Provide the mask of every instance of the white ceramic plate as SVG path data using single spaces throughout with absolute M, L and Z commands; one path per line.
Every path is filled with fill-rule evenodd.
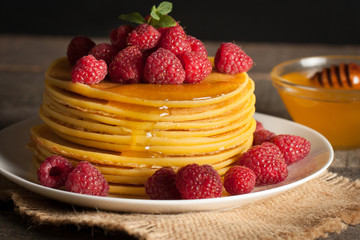
M 321 135 L 317 132 L 305 126 L 286 120 L 262 114 L 256 113 L 255 118 L 263 123 L 264 127 L 278 134 L 282 133 L 298 135 L 304 137 L 310 141 L 312 145 L 311 151 L 307 157 L 300 161 L 289 166 L 289 174 L 286 180 L 279 184 L 257 187 L 252 192 L 248 194 L 209 199 L 189 200 L 162 200 L 134 199 L 110 197 L 97 197 L 72 193 L 66 191 L 48 188 L 37 183 L 36 176 L 36 171 L 32 161 L 32 153 L 24 147 L 29 140 L 29 131 L 31 127 L 40 122 L 38 117 L 33 118 L 20 122 L 2 130 L 0 133 L 0 173 L 7 178 L 29 190 L 41 195 L 63 202 L 80 206 L 108 210 L 130 212 L 153 213 L 174 213 L 194 211 L 199 211 L 222 210 L 236 207 L 286 191 L 306 182 L 317 176 L 329 167 L 333 159 L 333 150 L 329 142 Z

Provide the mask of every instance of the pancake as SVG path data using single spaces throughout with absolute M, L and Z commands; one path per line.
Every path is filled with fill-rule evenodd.
M 71 66 L 65 57 L 53 62 L 45 73 L 45 84 L 52 85 L 62 89 L 88 97 L 110 101 L 130 103 L 147 106 L 160 107 L 164 106 L 173 107 L 185 107 L 207 105 L 222 101 L 235 95 L 244 88 L 247 82 L 248 74 L 244 73 L 233 75 L 219 73 L 214 71 L 203 81 L 199 84 L 166 85 L 148 84 L 120 84 L 102 81 L 100 84 L 91 85 L 79 84 L 71 84 Z M 211 59 L 213 63 L 213 58 L 209 58 Z
M 225 98 L 224 101 L 218 102 L 213 104 L 188 107 L 185 105 L 181 107 L 169 107 L 168 105 L 164 105 L 161 107 L 153 107 L 145 105 L 138 105 L 121 102 L 110 101 L 94 98 L 90 98 L 49 85 L 45 85 L 45 89 L 50 97 L 57 102 L 85 112 L 89 112 L 107 116 L 111 116 L 117 118 L 121 117 L 146 121 L 184 121 L 202 119 L 216 116 L 222 114 L 235 108 L 251 97 L 251 93 L 254 89 L 254 85 L 253 81 L 247 81 L 245 88 L 232 98 Z M 201 102 L 201 100 L 192 100 L 195 102 Z M 219 87 L 215 83 L 213 87 Z M 146 84 L 138 84 L 141 86 Z M 192 87 L 196 85 L 188 85 Z M 223 99 L 223 96 L 218 97 Z
M 127 134 L 131 131 L 129 127 L 116 125 L 103 124 L 100 122 L 92 121 L 88 119 L 84 120 L 78 116 L 73 116 L 60 112 L 47 104 L 43 104 L 40 110 L 41 114 L 50 121 L 59 122 L 61 125 L 70 126 L 75 129 L 84 129 L 91 132 L 99 132 L 100 128 L 102 133 L 113 134 Z M 243 111 L 244 115 L 241 115 L 233 121 L 226 121 L 222 124 L 217 124 L 216 129 L 212 126 L 204 126 L 207 128 L 197 129 L 193 129 L 190 131 L 180 131 L 180 129 L 174 129 L 165 131 L 162 129 L 146 128 L 142 128 L 142 126 L 147 124 L 132 124 L 140 127 L 139 131 L 153 131 L 152 135 L 155 135 L 159 137 L 184 138 L 193 137 L 205 137 L 223 133 L 229 131 L 236 129 L 240 127 L 245 123 L 249 121 L 249 118 L 252 118 L 254 111 L 253 107 L 249 112 Z
M 160 152 L 130 150 L 121 152 L 117 151 L 112 151 L 98 147 L 92 147 L 68 141 L 51 130 L 46 124 L 36 126 L 31 129 L 31 137 L 35 144 L 36 145 L 46 149 L 51 152 L 58 155 L 62 155 L 68 158 L 92 162 L 96 164 L 102 164 L 114 166 L 130 167 L 149 166 L 181 167 L 195 162 L 199 164 L 212 164 L 232 157 L 248 149 L 252 143 L 252 137 L 247 137 L 243 143 L 232 148 L 225 149 L 220 149 L 215 152 L 209 152 L 206 154 L 198 154 L 166 155 Z M 248 131 L 251 132 L 255 130 L 256 121 L 252 121 Z
M 255 108 L 254 81 L 245 73 L 230 75 L 214 71 L 199 84 L 166 85 L 144 84 L 125 85 L 106 81 L 91 85 L 71 83 L 71 67 L 66 58 L 61 58 L 52 63 L 45 75 L 45 89 L 39 114 L 44 123 L 31 129 L 31 142 L 28 147 L 33 151 L 35 164 L 39 165 L 45 158 L 54 155 L 60 155 L 70 160 L 74 165 L 81 161 L 88 161 L 95 165 L 104 175 L 110 186 L 110 193 L 122 197 L 145 197 L 144 183 L 154 172 L 162 167 L 171 167 L 176 171 L 185 165 L 194 163 L 212 165 L 222 176 L 237 160 L 239 155 L 251 148 L 256 122 L 253 118 Z

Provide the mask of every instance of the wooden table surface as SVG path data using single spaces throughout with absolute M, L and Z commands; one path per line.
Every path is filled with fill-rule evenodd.
M 48 65 L 56 58 L 64 56 L 70 37 L 0 35 L 0 130 L 14 123 L 35 115 L 41 102 L 43 87 L 43 74 Z M 257 112 L 289 119 L 290 118 L 276 91 L 271 84 L 269 73 L 274 65 L 280 62 L 294 58 L 321 55 L 360 55 L 360 45 L 331 45 L 309 44 L 255 43 L 244 43 L 236 42 L 254 59 L 255 65 L 249 74 L 255 80 L 256 88 L 255 93 L 257 98 L 256 107 Z M 61 226 L 63 227 L 37 225 L 17 214 L 11 202 L 0 201 L 0 239 L 95 239 L 134 239 L 123 233 L 106 233 L 100 229 L 79 229 L 75 226 Z M 360 179 L 360 149 L 349 151 L 336 151 L 334 160 L 329 170 L 353 179 Z M 351 226 L 340 234 L 332 233 L 326 239 L 360 239 L 360 225 Z M 214 55 L 220 43 L 216 42 L 205 42 L 209 55 Z M 97 43 L 107 41 L 106 39 L 94 39 Z M 0 181 L 6 181 L 1 175 Z

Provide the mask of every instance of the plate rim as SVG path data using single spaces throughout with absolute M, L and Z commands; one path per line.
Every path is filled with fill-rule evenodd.
M 142 199 L 128 198 L 110 197 L 112 196 L 104 197 L 94 196 L 78 194 L 62 190 L 49 188 L 33 182 L 4 169 L 0 168 L 0 174 L 15 183 L 29 190 L 45 197 L 57 200 L 63 202 L 80 206 L 114 211 L 129 212 L 154 213 L 177 213 L 195 211 L 223 210 L 237 207 L 243 205 L 234 203 L 242 200 L 247 201 L 265 198 L 291 189 L 304 183 L 318 176 L 326 170 L 331 164 L 334 158 L 334 151 L 328 140 L 322 135 L 316 131 L 308 127 L 290 120 L 281 118 L 274 116 L 256 112 L 253 117 L 258 120 L 264 118 L 272 119 L 274 121 L 282 121 L 288 124 L 302 128 L 318 137 L 327 148 L 329 155 L 328 159 L 322 167 L 308 176 L 287 184 L 276 186 L 273 188 L 252 192 L 248 194 L 220 197 L 222 198 L 195 199 L 183 200 L 164 200 Z M 10 131 L 17 127 L 23 127 L 33 122 L 42 122 L 38 116 L 34 116 L 13 124 L 0 130 L 0 138 L 8 131 Z M 229 208 L 217 208 L 212 205 L 220 203 L 233 203 Z M 0 145 L 0 163 L 7 160 L 3 158 L 2 149 Z M 127 205 L 132 205 L 134 209 L 126 209 Z M 174 209 L 180 205 L 186 209 Z M 113 204 L 119 204 L 119 207 L 114 207 Z M 139 206 L 139 211 L 133 210 Z M 111 203 L 108 207 L 105 203 Z M 84 201 L 89 203 L 84 205 Z M 197 206 L 202 206 L 199 210 Z M 207 208 L 203 206 L 206 203 Z M 26 150 L 24 145 L 24 152 Z M 157 209 L 151 209 L 155 207 Z M 29 155 L 31 154 L 29 150 Z

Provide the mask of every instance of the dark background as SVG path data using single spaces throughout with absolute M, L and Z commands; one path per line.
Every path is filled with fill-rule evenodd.
M 203 40 L 228 41 L 277 42 L 288 43 L 317 43 L 340 44 L 360 44 L 360 0 L 268 0 L 246 0 L 230 1 L 226 0 L 190 1 L 184 1 L 174 0 L 174 10 L 170 15 L 181 22 L 186 28 L 187 33 Z M 1 34 L 60 35 L 64 36 L 85 35 L 92 37 L 107 37 L 111 29 L 124 23 L 117 19 L 120 14 L 138 11 L 143 15 L 147 15 L 154 4 L 158 5 L 161 1 L 130 0 L 104 0 L 100 1 L 90 0 L 48 0 L 28 1 L 22 0 L 16 1 L 6 0 L 1 3 L 1 12 L 0 16 Z

